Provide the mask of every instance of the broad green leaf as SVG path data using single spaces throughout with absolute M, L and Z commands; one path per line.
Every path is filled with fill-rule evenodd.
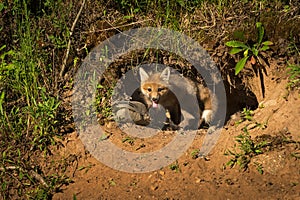
M 257 22 L 256 25 L 256 26 L 258 30 L 258 44 L 261 44 L 264 34 L 264 28 L 261 22 Z
M 269 45 L 267 46 L 272 45 L 273 45 L 273 42 L 269 41 L 266 41 L 261 44 L 263 45 Z
M 229 47 L 237 47 L 245 49 L 249 49 L 249 47 L 242 42 L 238 41 L 233 41 L 235 40 L 227 42 L 224 44 Z
M 236 54 L 242 51 L 243 51 L 243 49 L 236 47 L 235 47 L 231 49 L 229 53 L 232 54 Z
M 245 65 L 247 60 L 248 60 L 249 56 L 247 56 L 243 58 L 236 64 L 235 69 L 235 75 L 236 75 L 243 69 Z
M 269 49 L 269 46 L 265 45 L 259 50 L 264 51 L 265 51 Z

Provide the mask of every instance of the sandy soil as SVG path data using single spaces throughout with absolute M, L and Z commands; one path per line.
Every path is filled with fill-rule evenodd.
M 268 69 L 268 76 L 265 76 L 264 84 L 266 89 L 265 98 L 262 98 L 258 78 L 253 78 L 249 83 L 261 106 L 254 111 L 253 121 L 244 121 L 238 125 L 234 124 L 240 117 L 229 120 L 223 129 L 217 144 L 206 158 L 193 158 L 192 152 L 200 147 L 207 130 L 199 130 L 192 144 L 184 154 L 173 163 L 178 168 L 172 169 L 169 165 L 155 171 L 143 173 L 130 173 L 118 171 L 103 164 L 88 153 L 76 132 L 67 135 L 61 142 L 60 148 L 54 151 L 54 157 L 63 157 L 70 162 L 65 173 L 73 180 L 69 185 L 62 187 L 61 191 L 54 195 L 53 199 L 70 199 L 75 197 L 79 199 L 300 199 L 300 166 L 299 159 L 292 155 L 300 152 L 299 145 L 296 141 L 300 141 L 300 122 L 299 118 L 300 104 L 300 97 L 298 91 L 288 92 L 286 88 L 287 80 L 285 73 L 274 64 Z M 242 170 L 238 165 L 231 168 L 225 164 L 233 157 L 224 155 L 228 149 L 233 150 L 235 145 L 239 146 L 234 137 L 241 134 L 244 126 L 248 126 L 251 137 L 254 141 L 261 139 L 270 142 L 269 148 L 263 148 L 263 153 L 252 157 L 248 169 Z M 139 153 L 158 149 L 167 144 L 175 134 L 171 132 L 161 132 L 150 139 L 137 139 L 130 143 L 123 140 L 126 136 L 114 127 L 114 123 L 109 123 L 104 127 L 110 134 L 109 140 L 118 146 L 126 150 Z M 257 164 L 262 165 L 263 175 L 257 169 Z M 255 122 L 265 124 L 264 128 L 255 126 Z

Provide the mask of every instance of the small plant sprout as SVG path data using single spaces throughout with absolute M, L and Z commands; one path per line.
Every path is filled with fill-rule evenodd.
M 249 59 L 252 65 L 252 66 L 257 65 L 265 66 L 267 64 L 266 63 L 263 59 L 261 52 L 268 50 L 270 45 L 273 45 L 273 42 L 269 41 L 263 41 L 263 39 L 265 31 L 263 26 L 261 22 L 257 22 L 256 25 L 257 31 L 258 29 L 257 39 L 256 43 L 252 45 L 239 41 L 233 40 L 225 43 L 225 45 L 232 48 L 229 53 L 233 55 L 236 54 L 243 52 L 243 58 L 239 60 L 235 67 L 235 75 L 236 75 L 242 70 Z
M 191 154 L 192 158 L 194 159 L 198 158 L 198 157 L 200 150 L 198 149 L 196 149 L 192 151 Z
M 253 119 L 254 113 L 255 112 L 251 110 L 246 108 L 243 108 L 243 111 L 241 113 L 241 118 L 240 120 L 236 122 L 236 124 L 240 124 L 245 121 L 252 121 Z
M 134 139 L 130 137 L 125 137 L 122 141 L 122 143 L 126 143 L 126 142 L 130 144 L 130 145 L 134 145 Z
M 257 162 L 254 162 L 254 164 L 256 167 L 257 171 L 261 174 L 263 174 L 264 173 L 262 164 Z
M 253 111 L 246 108 L 244 108 L 242 112 L 242 118 L 249 121 L 253 120 L 254 111 L 253 113 Z
M 112 179 L 111 178 L 108 182 L 110 186 L 116 186 L 116 182 Z
M 176 162 L 170 165 L 169 164 L 169 168 L 173 171 L 179 172 L 177 171 L 181 172 L 177 159 Z
M 232 157 L 226 164 L 227 166 L 234 167 L 235 165 L 239 165 L 241 170 L 247 170 L 250 162 L 253 157 L 263 153 L 262 149 L 268 145 L 269 144 L 265 141 L 259 142 L 254 141 L 251 137 L 246 127 L 245 127 L 240 135 L 236 136 L 236 141 L 238 145 L 238 152 L 236 149 L 237 146 L 235 144 L 233 150 L 226 150 L 225 155 L 233 156 Z M 256 165 L 258 172 L 261 173 L 263 172 L 262 167 L 261 165 Z

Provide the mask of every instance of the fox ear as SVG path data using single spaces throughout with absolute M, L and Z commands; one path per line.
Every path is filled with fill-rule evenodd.
M 142 68 L 140 68 L 139 71 L 140 76 L 141 80 L 141 82 L 142 82 L 146 81 L 149 77 L 148 73 Z
M 170 68 L 168 67 L 166 68 L 162 71 L 162 72 L 160 76 L 162 79 L 162 80 L 167 81 L 169 81 L 170 75 Z

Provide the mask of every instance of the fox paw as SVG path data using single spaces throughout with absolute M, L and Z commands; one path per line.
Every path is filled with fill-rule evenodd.
M 198 128 L 200 129 L 201 128 L 208 128 L 212 120 L 213 116 L 213 110 L 204 110 L 202 113 L 201 119 L 200 119 Z

